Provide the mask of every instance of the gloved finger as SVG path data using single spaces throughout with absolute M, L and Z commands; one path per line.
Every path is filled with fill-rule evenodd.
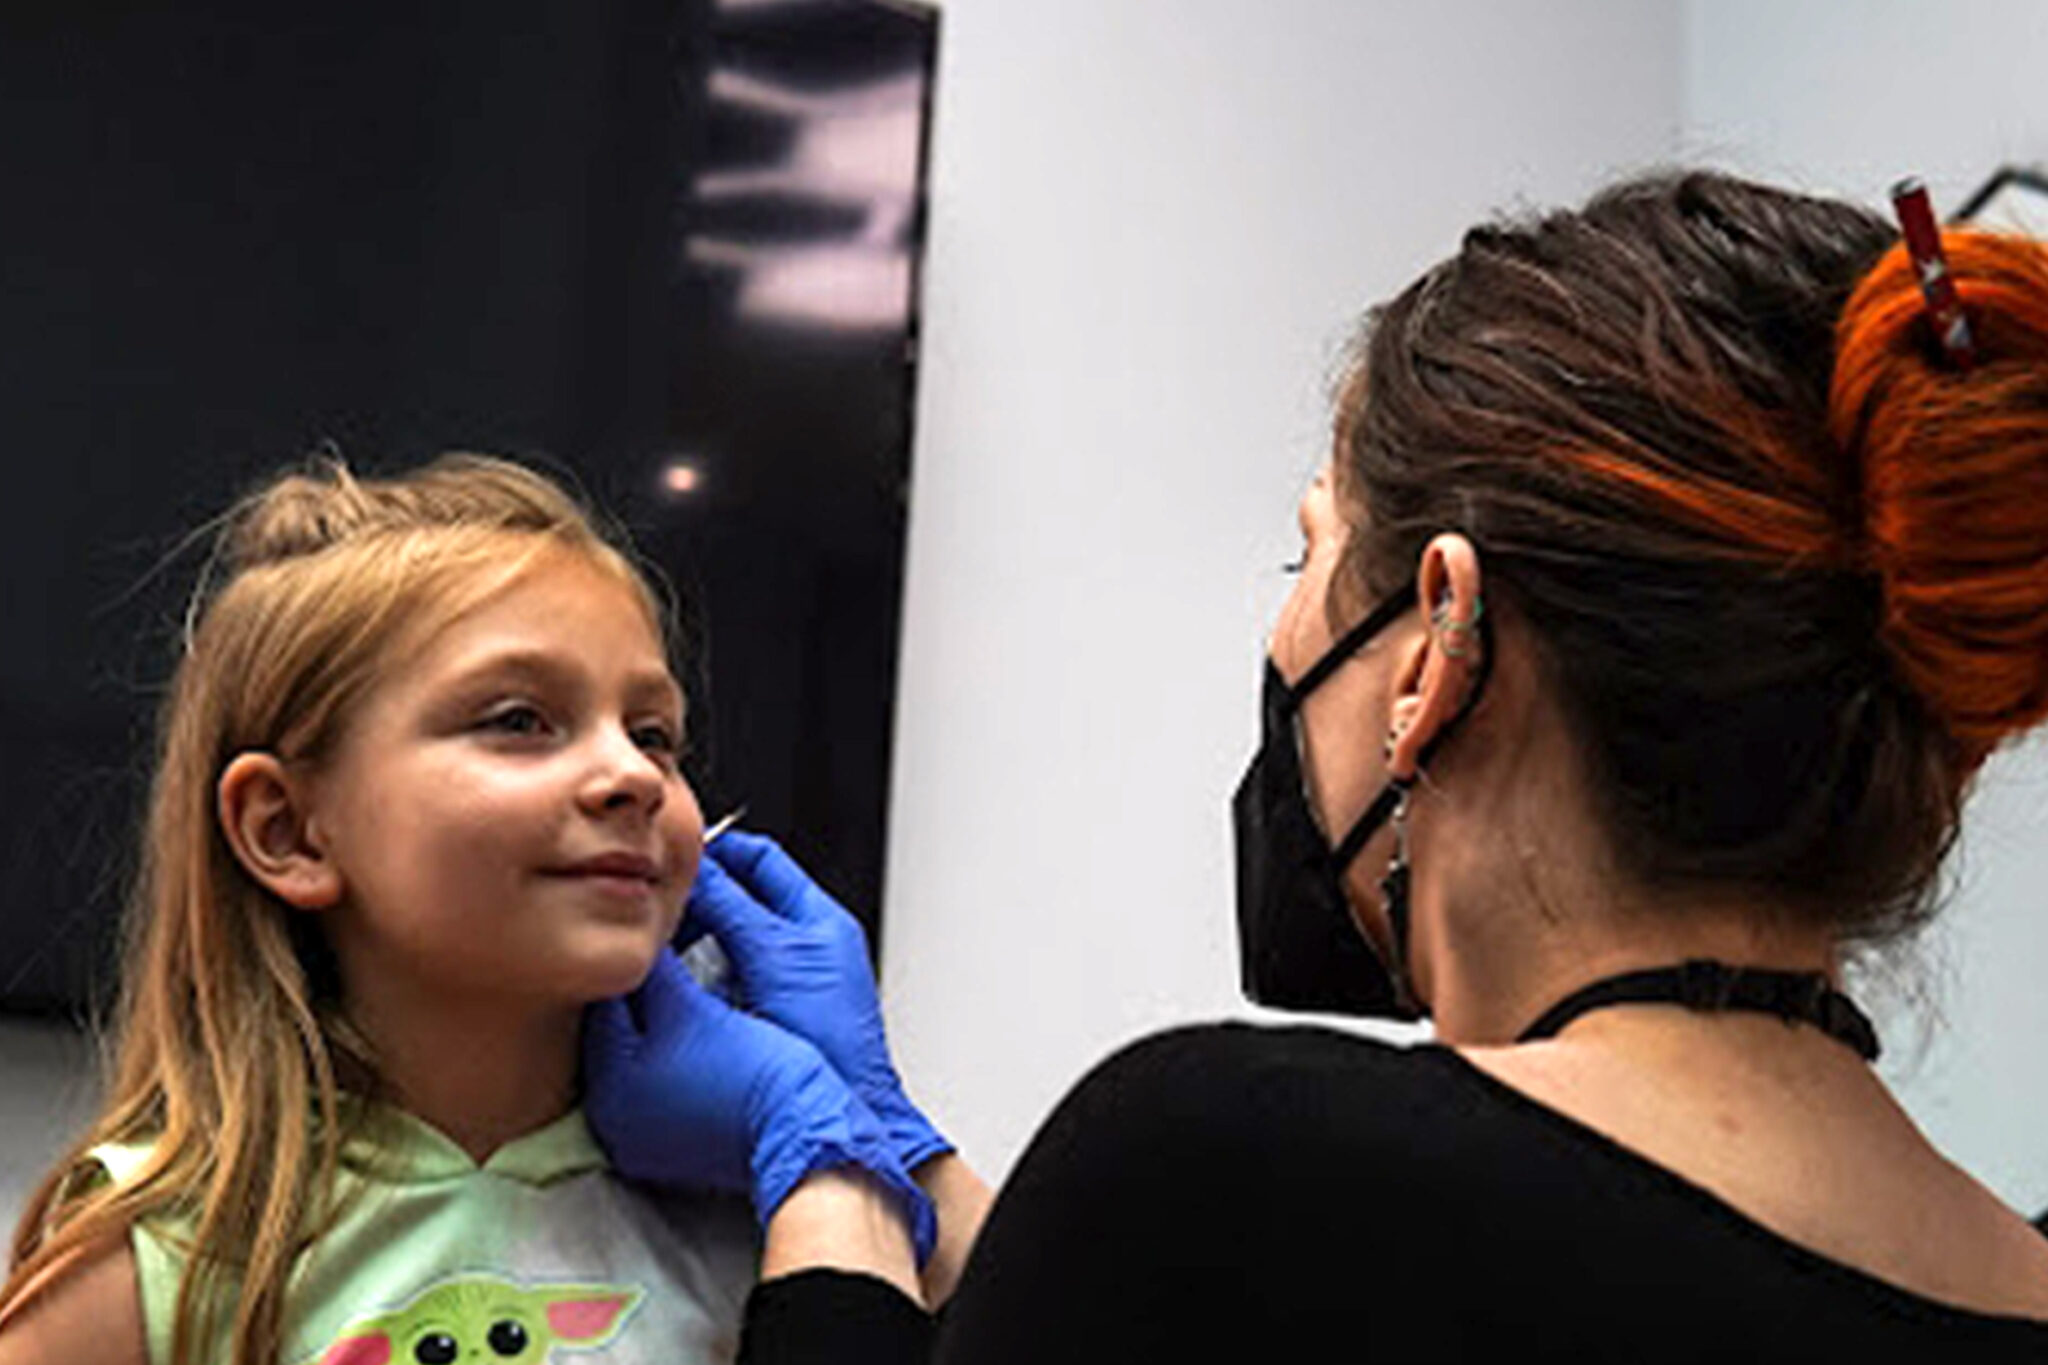
M 739 882 L 707 858 L 701 867 L 686 907 L 686 918 L 696 922 L 716 939 L 737 971 L 744 975 L 775 929 L 776 918 L 772 911 L 758 902 Z
M 769 837 L 735 830 L 724 836 L 707 850 L 715 863 L 782 916 L 801 922 L 827 915 L 839 907 L 787 852 Z
M 626 1000 L 622 997 L 612 997 L 595 1002 L 587 1007 L 584 1022 L 583 1048 L 586 1056 L 611 1061 L 620 1061 L 631 1057 L 640 1045 L 641 1037 L 631 1018 Z
M 693 896 L 700 885 L 707 893 L 745 897 L 767 911 L 785 919 L 792 917 L 796 907 L 772 897 L 755 885 L 753 869 L 760 846 L 773 847 L 771 839 L 733 830 L 707 849 L 701 863 L 697 886 L 693 886 Z
M 659 953 L 646 980 L 634 995 L 646 1034 L 656 1036 L 677 1032 L 686 1026 L 690 1016 L 700 1008 L 704 993 L 687 968 L 674 953 L 665 950 Z

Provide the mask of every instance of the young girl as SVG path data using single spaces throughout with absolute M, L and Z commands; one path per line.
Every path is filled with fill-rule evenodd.
M 587 1350 L 617 1362 L 729 1359 L 759 1248 L 744 1200 L 650 1196 L 613 1178 L 577 1110 L 579 1024 L 585 1004 L 635 988 L 670 938 L 699 859 L 703 817 L 676 764 L 684 721 L 664 613 L 644 577 L 557 486 L 515 464 L 458 455 L 393 480 L 358 480 L 338 463 L 278 479 L 228 514 L 162 717 L 113 1072 L 102 1114 L 29 1202 L 0 1304 L 0 1360 L 169 1365 L 361 1365 L 547 1361 Z

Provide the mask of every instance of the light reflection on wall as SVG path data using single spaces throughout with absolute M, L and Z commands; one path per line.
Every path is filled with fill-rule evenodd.
M 927 107 L 940 26 L 937 9 L 908 0 L 689 0 L 672 70 L 676 135 L 659 256 L 666 272 L 668 406 L 661 443 L 644 464 L 646 541 L 696 613 L 682 633 L 701 644 L 690 777 L 708 811 L 746 804 L 750 826 L 775 833 L 866 922 L 878 943 L 897 649 L 911 465 Z
M 686 258 L 695 265 L 739 272 L 736 312 L 746 318 L 852 331 L 902 331 L 909 317 L 913 284 L 912 251 L 926 78 L 920 72 L 827 91 L 798 90 L 732 70 L 713 70 L 707 86 L 711 99 L 752 112 L 792 120 L 797 124 L 785 158 L 703 173 L 691 190 L 703 205 L 764 198 L 857 211 L 858 224 L 846 232 L 794 242 L 765 243 L 705 232 L 691 235 L 685 242 Z
M 672 497 L 680 497 L 696 492 L 702 484 L 702 472 L 696 464 L 688 460 L 676 459 L 664 465 L 661 471 L 659 483 L 662 492 Z

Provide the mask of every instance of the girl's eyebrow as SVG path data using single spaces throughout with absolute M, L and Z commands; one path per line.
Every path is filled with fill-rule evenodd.
M 580 671 L 549 650 L 525 646 L 514 646 L 488 650 L 465 660 L 454 670 L 450 681 L 454 686 L 465 687 L 495 680 L 503 676 L 526 677 L 552 683 L 578 681 Z
M 488 652 L 460 666 L 451 685 L 465 690 L 502 677 L 524 677 L 540 683 L 581 689 L 587 685 L 588 673 L 555 651 L 527 646 L 512 646 Z M 635 669 L 625 680 L 625 693 L 631 699 L 652 698 L 680 709 L 685 701 L 680 687 L 666 668 Z
M 627 683 L 627 694 L 632 698 L 649 697 L 680 714 L 685 705 L 684 692 L 666 668 L 657 671 L 653 670 L 635 672 Z

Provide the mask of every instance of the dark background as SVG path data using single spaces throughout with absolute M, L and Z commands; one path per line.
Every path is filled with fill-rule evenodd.
M 794 145 L 802 120 L 710 97 L 714 67 L 817 96 L 932 68 L 936 13 L 872 0 L 718 7 L 709 0 L 466 0 L 438 5 L 64 4 L 9 4 L 0 28 L 0 726 L 0 1010 L 73 1012 L 109 995 L 108 961 L 149 760 L 154 707 L 170 669 L 181 610 L 204 550 L 190 536 L 249 484 L 329 442 L 361 470 L 400 468 L 450 448 L 516 455 L 577 480 L 678 587 L 690 627 L 691 775 L 710 819 L 744 800 L 750 826 L 776 833 L 870 924 L 880 903 L 916 322 L 848 329 L 740 316 L 738 272 L 689 262 L 690 235 L 769 244 L 830 243 L 859 228 L 859 206 L 787 189 L 702 202 L 691 191 L 701 171 L 772 164 Z M 696 492 L 664 494 L 661 472 L 684 459 L 702 475 Z M 921 213 L 900 234 L 915 261 Z

